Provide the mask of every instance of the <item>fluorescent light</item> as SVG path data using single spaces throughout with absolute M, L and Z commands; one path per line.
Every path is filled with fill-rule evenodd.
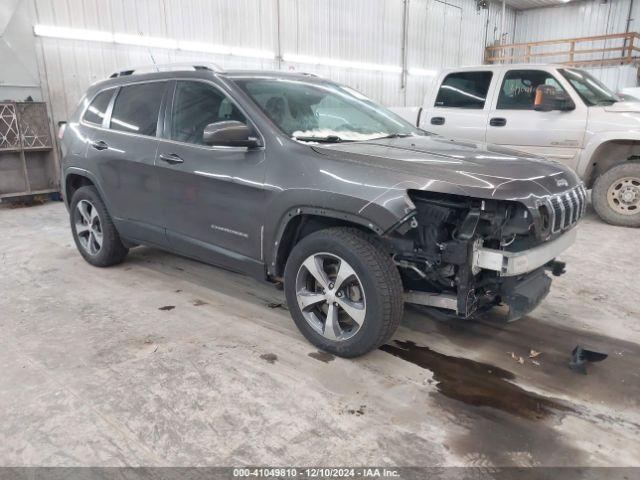
M 43 25 L 34 25 L 34 31 L 35 35 L 45 37 L 89 41 L 106 42 L 113 42 L 113 35 L 109 32 L 94 30 L 80 29 L 59 27 Z
M 227 46 L 202 42 L 182 41 L 178 41 L 178 47 L 180 50 L 196 52 L 210 53 L 214 54 L 229 55 L 231 54 L 231 47 Z
M 118 33 L 114 34 L 114 43 L 130 45 L 169 49 L 178 49 L 178 42 L 172 39 L 160 37 L 156 37 Z
M 395 73 L 402 73 L 402 69 L 400 66 L 351 61 L 332 58 L 327 58 L 303 55 L 291 54 L 283 54 L 283 60 L 287 62 L 310 64 L 351 69 L 368 70 Z
M 436 70 L 432 70 L 419 68 L 409 68 L 408 71 L 409 75 L 416 76 L 434 76 L 438 73 Z
M 270 51 L 265 50 L 255 49 L 240 47 L 231 47 L 231 55 L 259 58 L 271 59 L 275 59 L 275 53 Z
M 225 55 L 232 55 L 244 57 L 275 59 L 275 52 L 266 50 L 220 45 L 205 42 L 185 41 L 162 37 L 157 37 L 131 34 L 117 33 L 113 34 L 105 31 L 77 29 L 42 25 L 34 25 L 34 32 L 36 36 L 76 40 L 93 41 L 148 47 Z

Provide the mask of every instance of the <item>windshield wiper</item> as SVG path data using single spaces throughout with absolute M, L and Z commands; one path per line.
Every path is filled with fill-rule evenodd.
M 297 140 L 307 142 L 330 143 L 339 143 L 344 142 L 350 140 L 345 140 L 338 136 L 334 135 L 327 136 L 295 136 L 294 139 Z
M 394 133 L 380 137 L 377 137 L 372 140 L 375 140 L 384 139 L 403 138 L 404 138 L 412 136 L 414 135 L 410 133 Z

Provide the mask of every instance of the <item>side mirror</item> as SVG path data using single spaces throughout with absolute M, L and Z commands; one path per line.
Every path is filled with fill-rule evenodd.
M 534 110 L 539 111 L 552 111 L 554 110 L 567 111 L 575 109 L 575 105 L 574 103 L 566 92 L 561 90 L 559 91 L 554 87 L 550 85 L 540 85 L 536 88 L 534 100 Z
M 240 147 L 254 148 L 260 145 L 257 137 L 253 136 L 252 131 L 246 124 L 238 121 L 222 121 L 209 124 L 205 128 L 203 134 L 203 142 L 207 145 L 217 146 Z

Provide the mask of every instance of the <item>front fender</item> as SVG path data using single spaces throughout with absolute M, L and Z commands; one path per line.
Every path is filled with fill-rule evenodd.
M 616 141 L 623 142 L 636 142 L 640 143 L 640 131 L 632 130 L 616 130 L 598 133 L 594 133 L 589 136 L 585 145 L 576 169 L 576 172 L 581 179 L 587 179 L 593 167 L 593 159 L 596 154 L 599 147 L 608 142 Z
M 342 194 L 310 189 L 292 189 L 281 193 L 268 205 L 266 215 L 262 247 L 264 259 L 270 270 L 276 266 L 277 260 L 278 247 L 289 222 L 300 215 L 312 215 L 332 218 L 345 221 L 363 226 L 375 234 L 380 235 L 397 223 L 403 217 L 403 211 L 388 209 L 376 203 L 370 203 L 363 199 Z

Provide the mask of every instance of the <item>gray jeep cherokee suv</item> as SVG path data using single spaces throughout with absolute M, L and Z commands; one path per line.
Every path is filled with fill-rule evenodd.
M 351 88 L 310 75 L 260 71 L 220 71 L 204 65 L 147 73 L 127 70 L 91 86 L 65 129 L 62 138 L 62 184 L 71 219 L 73 237 L 82 256 L 92 265 L 104 267 L 122 262 L 130 248 L 143 243 L 284 285 L 287 303 L 295 323 L 307 339 L 321 349 L 346 357 L 361 355 L 385 342 L 398 326 L 405 302 L 423 305 L 464 319 L 497 305 L 507 305 L 506 317 L 516 319 L 535 308 L 548 293 L 551 281 L 544 270 L 560 275 L 564 266 L 554 258 L 574 242 L 576 224 L 586 209 L 585 189 L 574 173 L 560 164 L 497 147 L 449 140 L 415 128 Z

